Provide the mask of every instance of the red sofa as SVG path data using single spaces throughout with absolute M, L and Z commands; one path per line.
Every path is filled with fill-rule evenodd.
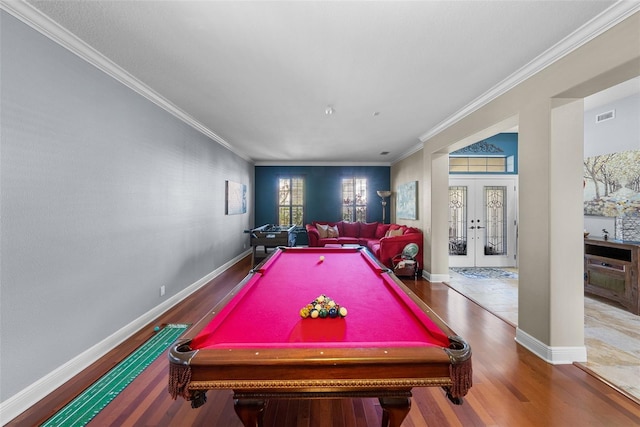
M 306 228 L 308 235 L 308 243 L 310 247 L 320 247 L 329 244 L 357 244 L 367 247 L 376 258 L 389 268 L 393 268 L 392 259 L 401 253 L 407 244 L 414 243 L 418 245 L 419 251 L 415 259 L 418 264 L 418 269 L 422 270 L 423 260 L 423 234 L 419 229 L 397 224 L 384 224 L 376 222 L 369 223 L 355 222 L 321 222 L 315 221 L 311 224 L 307 224 Z

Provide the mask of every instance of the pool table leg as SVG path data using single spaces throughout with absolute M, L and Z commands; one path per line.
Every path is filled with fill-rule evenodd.
M 237 397 L 234 401 L 234 409 L 236 413 L 245 427 L 263 427 L 263 416 L 266 405 L 266 401 L 262 399 L 238 399 Z
M 382 427 L 399 427 L 410 410 L 411 402 L 411 397 L 380 397 L 379 401 L 383 410 L 382 423 Z

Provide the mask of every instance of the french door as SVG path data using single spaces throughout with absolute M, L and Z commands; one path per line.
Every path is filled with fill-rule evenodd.
M 517 176 L 499 177 L 460 178 L 452 176 L 449 182 L 449 265 L 453 267 L 512 267 L 517 265 L 516 255 L 517 241 Z

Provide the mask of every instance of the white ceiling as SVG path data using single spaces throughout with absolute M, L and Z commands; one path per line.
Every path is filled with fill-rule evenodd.
M 420 138 L 583 26 L 610 6 L 613 1 L 423 1 L 401 2 L 307 1 L 268 2 L 264 1 L 27 1 L 165 100 L 238 154 L 259 164 L 280 163 L 304 164 L 334 162 L 388 164 L 421 146 Z M 326 106 L 332 106 L 335 114 L 325 115 Z

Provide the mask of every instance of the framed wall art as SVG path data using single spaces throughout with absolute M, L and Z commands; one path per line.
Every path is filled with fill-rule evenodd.
M 398 186 L 397 190 L 396 207 L 396 218 L 403 219 L 417 220 L 417 181 L 412 181 Z
M 225 181 L 225 215 L 231 215 L 244 214 L 247 210 L 247 202 L 246 200 L 247 186 L 243 184 L 230 181 Z
M 589 215 L 615 217 L 622 216 L 640 216 L 640 150 L 633 150 L 623 152 L 606 154 L 590 157 L 584 159 L 584 214 Z

